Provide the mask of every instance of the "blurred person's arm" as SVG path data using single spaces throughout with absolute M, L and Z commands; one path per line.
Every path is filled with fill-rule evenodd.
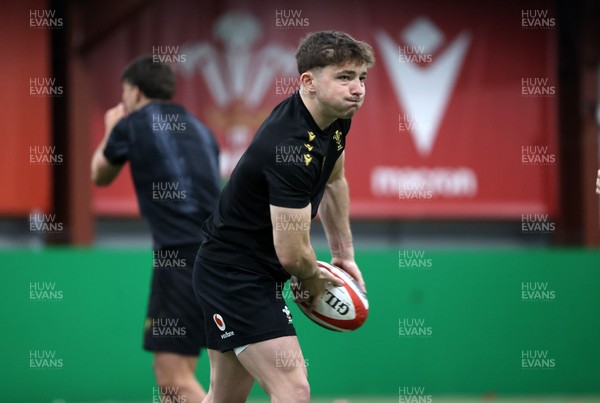
M 117 122 L 125 116 L 125 110 L 123 104 L 120 104 L 108 110 L 105 114 L 104 120 L 105 122 L 105 135 L 93 154 L 91 165 L 91 178 L 93 183 L 99 186 L 108 186 L 117 177 L 124 164 L 113 164 L 105 157 L 104 152 L 108 142 L 111 133 Z
M 344 173 L 344 165 L 345 153 L 342 153 L 336 162 L 325 189 L 324 194 L 319 209 L 320 218 L 327 237 L 332 256 L 332 264 L 343 269 L 351 275 L 366 292 L 365 284 L 360 270 L 355 261 L 354 250 L 349 218 L 349 189 Z

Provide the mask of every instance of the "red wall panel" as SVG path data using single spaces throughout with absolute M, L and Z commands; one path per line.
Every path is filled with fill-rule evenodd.
M 253 6 L 240 1 L 200 3 L 191 1 L 153 2 L 117 29 L 89 53 L 88 63 L 94 74 L 96 98 L 90 130 L 96 146 L 103 134 L 102 112 L 120 101 L 119 73 L 131 59 L 144 52 L 175 58 L 178 77 L 176 100 L 192 110 L 214 130 L 222 147 L 222 174 L 226 178 L 262 120 L 298 83 L 293 54 L 301 38 L 313 30 L 340 29 L 372 44 L 378 63 L 368 74 L 366 103 L 354 118 L 347 145 L 347 174 L 351 190 L 351 212 L 354 217 L 393 218 L 520 218 L 522 214 L 555 214 L 557 210 L 557 172 L 560 161 L 557 154 L 556 69 L 556 32 L 554 11 L 550 2 L 532 1 L 519 4 L 482 4 L 475 2 L 394 2 L 346 2 L 335 0 L 318 2 L 268 1 Z M 122 175 L 113 187 L 94 190 L 94 210 L 100 214 L 136 214 L 137 208 L 129 175 Z M 545 28 L 527 26 L 522 18 L 548 24 Z
M 61 164 L 64 160 L 64 152 L 53 147 L 51 143 L 50 110 L 52 96 L 61 96 L 64 92 L 64 86 L 53 79 L 50 74 L 49 50 L 51 26 L 58 30 L 64 21 L 57 16 L 52 17 L 45 0 L 32 0 L 20 2 L 6 2 L 2 7 L 3 18 L 0 27 L 0 53 L 2 57 L 0 64 L 0 86 L 2 93 L 0 100 L 0 120 L 2 124 L 2 145 L 0 149 L 0 188 L 2 192 L 0 199 L 0 215 L 24 215 L 36 210 L 43 212 L 49 211 L 51 200 L 51 172 L 53 164 Z

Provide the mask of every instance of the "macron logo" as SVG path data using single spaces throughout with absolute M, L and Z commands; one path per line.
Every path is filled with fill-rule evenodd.
M 415 117 L 416 123 L 411 129 L 411 134 L 417 150 L 421 156 L 427 156 L 431 153 L 440 124 L 471 39 L 469 34 L 463 32 L 449 45 L 447 50 L 431 59 L 431 54 L 438 50 L 444 41 L 444 35 L 430 20 L 424 17 L 419 17 L 410 24 L 401 34 L 401 39 L 405 46 L 401 47 L 383 31 L 376 32 L 376 40 L 379 46 L 398 101 L 409 115 Z M 400 49 L 408 47 L 427 53 L 432 62 L 423 67 L 411 62 L 399 63 Z

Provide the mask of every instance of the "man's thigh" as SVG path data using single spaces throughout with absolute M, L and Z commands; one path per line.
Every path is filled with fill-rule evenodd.
M 296 336 L 285 336 L 251 344 L 243 351 L 237 357 L 245 368 L 261 385 L 269 394 L 277 389 L 288 389 L 296 385 L 307 382 L 307 371 L 304 358 Z

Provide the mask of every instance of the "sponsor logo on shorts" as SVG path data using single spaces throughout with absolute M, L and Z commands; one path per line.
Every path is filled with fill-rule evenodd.
M 214 314 L 213 316 L 213 320 L 219 329 L 220 330 L 225 333 L 221 333 L 221 339 L 225 339 L 235 335 L 235 331 L 230 331 L 224 332 L 226 328 L 225 322 L 220 314 Z
M 226 327 L 225 323 L 221 315 L 219 314 L 214 314 L 213 317 L 213 319 L 219 330 L 224 331 Z

